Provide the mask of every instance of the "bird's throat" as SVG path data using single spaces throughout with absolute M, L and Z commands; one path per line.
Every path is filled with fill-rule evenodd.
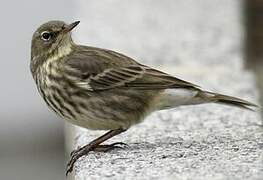
M 50 53 L 50 55 L 48 57 L 47 61 L 55 61 L 60 59 L 68 55 L 72 52 L 72 49 L 73 47 L 71 43 L 66 43 L 68 44 L 63 44 L 63 45 L 58 47 L 57 49 Z

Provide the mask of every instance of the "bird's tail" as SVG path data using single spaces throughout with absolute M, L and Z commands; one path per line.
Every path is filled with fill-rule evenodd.
M 241 108 L 250 110 L 254 111 L 253 107 L 254 108 L 259 106 L 248 101 L 238 98 L 221 94 L 214 93 L 206 91 L 199 91 L 198 96 L 199 97 L 200 97 L 206 101 L 209 102 L 219 103 L 222 104 L 234 106 Z

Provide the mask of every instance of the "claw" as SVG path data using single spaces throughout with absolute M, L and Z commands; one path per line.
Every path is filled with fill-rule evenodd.
M 74 156 L 72 155 L 74 154 L 78 151 L 77 150 L 73 150 L 70 154 L 70 156 Z
M 115 146 L 116 145 L 120 145 L 125 147 L 119 147 L 122 148 L 129 147 L 129 145 L 125 143 L 121 142 L 115 142 L 117 143 L 109 144 Z
M 74 150 L 71 154 L 71 158 L 67 165 L 66 177 L 67 175 L 68 177 L 68 174 L 72 172 L 74 167 L 75 162 L 81 157 L 87 154 L 92 150 L 92 146 L 84 146 L 84 147 L 77 149 L 79 150 Z
M 101 152 L 107 152 L 111 150 L 119 148 L 117 149 L 123 149 L 125 148 L 120 146 L 128 146 L 127 144 L 120 142 L 115 142 L 117 143 L 113 143 L 108 145 L 99 145 L 92 150 L 92 151 Z
M 82 146 L 78 146 L 77 148 L 70 153 L 70 157 L 71 156 L 78 151 L 80 151 L 81 147 Z
M 70 160 L 67 165 L 66 176 L 69 176 L 67 175 L 73 171 L 74 164 L 75 162 L 76 161 L 74 157 L 75 157 L 73 154 Z

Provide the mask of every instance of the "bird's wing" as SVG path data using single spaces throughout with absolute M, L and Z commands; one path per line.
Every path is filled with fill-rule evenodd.
M 107 90 L 117 88 L 127 88 L 138 89 L 151 90 L 155 89 L 178 88 L 187 88 L 196 89 L 198 86 L 186 81 L 177 78 L 165 73 L 149 67 L 142 65 L 138 63 L 132 59 L 121 54 L 118 54 L 112 51 L 107 51 L 100 49 L 92 49 L 82 52 L 82 57 L 71 57 L 67 64 L 75 70 L 80 70 L 76 74 L 80 73 L 79 78 L 75 80 L 75 84 L 88 90 L 92 91 Z
M 196 88 L 197 86 L 193 84 L 174 77 L 160 71 L 150 68 L 146 66 L 138 65 L 131 65 L 126 67 L 114 68 L 109 68 L 98 74 L 89 76 L 89 78 L 83 80 L 77 83 L 79 85 L 83 87 L 87 87 L 87 89 L 92 91 L 101 90 L 106 90 L 116 88 L 127 88 L 138 89 L 151 90 L 155 89 L 178 88 Z

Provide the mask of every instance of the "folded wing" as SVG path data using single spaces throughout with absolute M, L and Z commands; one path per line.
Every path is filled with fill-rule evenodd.
M 173 88 L 192 88 L 194 89 L 198 87 L 193 84 L 183 80 L 179 79 L 157 70 L 141 65 L 130 65 L 130 66 L 118 68 L 113 68 L 107 69 L 101 73 L 94 76 L 90 76 L 86 81 L 86 82 L 93 91 L 98 90 L 104 90 L 116 88 L 128 88 L 148 90 L 160 89 Z

